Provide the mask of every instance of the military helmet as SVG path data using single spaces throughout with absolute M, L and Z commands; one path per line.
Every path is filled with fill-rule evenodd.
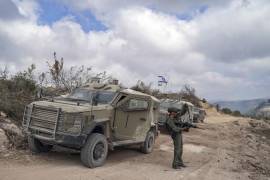
M 181 110 L 179 109 L 174 107 L 170 107 L 169 109 L 168 107 L 168 112 L 170 113 L 175 112 L 173 113 L 177 113 Z
M 188 109 L 188 104 L 186 103 L 184 103 L 182 108 L 184 109 Z

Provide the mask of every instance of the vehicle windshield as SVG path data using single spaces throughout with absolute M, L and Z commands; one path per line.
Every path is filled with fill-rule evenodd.
M 107 91 L 98 91 L 96 94 L 96 99 L 98 104 L 106 104 L 110 103 L 113 99 L 116 93 L 115 92 Z
M 107 91 L 96 91 L 85 89 L 75 89 L 66 97 L 63 99 L 70 101 L 83 101 L 87 102 L 92 103 L 92 100 L 95 99 L 96 103 L 101 104 L 106 104 L 110 103 L 113 99 L 115 95 L 115 92 Z
M 160 105 L 161 109 L 166 110 L 170 107 L 174 107 L 180 109 L 182 108 L 182 103 L 180 102 L 167 101 L 163 101 L 163 103 L 162 101 Z

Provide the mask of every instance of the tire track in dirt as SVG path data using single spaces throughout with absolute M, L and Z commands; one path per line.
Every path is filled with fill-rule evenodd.
M 211 124 L 208 123 L 201 125 L 204 129 L 191 129 L 189 133 L 184 133 L 184 156 L 183 158 L 188 168 L 177 170 L 170 169 L 173 156 L 173 146 L 171 138 L 169 136 L 161 134 L 157 141 L 153 153 L 145 155 L 140 153 L 136 147 L 118 149 L 110 153 L 106 165 L 102 167 L 94 169 L 90 169 L 86 168 L 81 165 L 78 153 L 65 151 L 65 153 L 59 152 L 53 152 L 34 156 L 27 151 L 18 152 L 14 151 L 9 152 L 11 156 L 5 157 L 1 156 L 0 167 L 0 180 L 27 180 L 37 176 L 41 180 L 50 180 L 52 176 L 60 180 L 82 180 L 91 179 L 95 180 L 99 179 L 110 180 L 143 179 L 147 180 L 182 179 L 193 180 L 198 179 L 217 180 L 238 179 L 242 180 L 250 179 L 250 171 L 242 167 L 241 160 L 251 160 L 244 155 L 253 153 L 253 151 L 248 152 L 248 143 L 254 148 L 258 148 L 253 142 L 259 140 L 254 137 L 249 138 L 249 131 L 246 130 L 246 124 L 238 123 L 234 119 L 230 122 L 226 116 L 226 122 Z M 262 159 L 256 157 L 255 163 Z M 267 146 L 261 145 L 260 148 L 264 148 Z M 255 174 L 254 177 L 262 177 Z

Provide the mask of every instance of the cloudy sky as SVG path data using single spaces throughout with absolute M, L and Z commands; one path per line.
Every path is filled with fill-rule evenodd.
M 247 99 L 263 97 L 269 97 L 270 81 L 270 6 L 269 0 L 183 0 L 52 0 L 0 0 L 0 68 L 7 66 L 14 72 L 25 68 L 34 62 L 40 70 L 46 68 L 46 60 L 52 59 L 52 55 L 55 50 L 59 56 L 64 57 L 66 66 L 79 65 L 84 65 L 93 67 L 95 71 L 106 71 L 128 86 L 135 84 L 138 79 L 157 85 L 158 75 L 163 75 L 170 81 L 167 90 L 174 91 L 180 89 L 186 83 L 196 88 L 198 95 L 211 100 L 226 100 Z

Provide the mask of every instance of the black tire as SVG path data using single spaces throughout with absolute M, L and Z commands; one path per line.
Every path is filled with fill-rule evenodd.
M 49 152 L 52 148 L 53 147 L 52 145 L 48 145 L 44 144 L 37 139 L 33 137 L 29 136 L 28 137 L 28 144 L 29 148 L 32 152 L 37 153 Z
M 103 166 L 105 162 L 108 154 L 108 144 L 105 136 L 101 134 L 96 133 L 93 133 L 88 137 L 87 141 L 81 151 L 81 159 L 82 163 L 87 167 L 92 168 Z
M 200 122 L 203 123 L 204 123 L 204 119 L 206 118 L 201 118 Z
M 142 146 L 141 149 L 143 153 L 148 154 L 152 152 L 154 147 L 155 141 L 155 136 L 153 131 L 149 131 L 147 134 L 145 141 Z

